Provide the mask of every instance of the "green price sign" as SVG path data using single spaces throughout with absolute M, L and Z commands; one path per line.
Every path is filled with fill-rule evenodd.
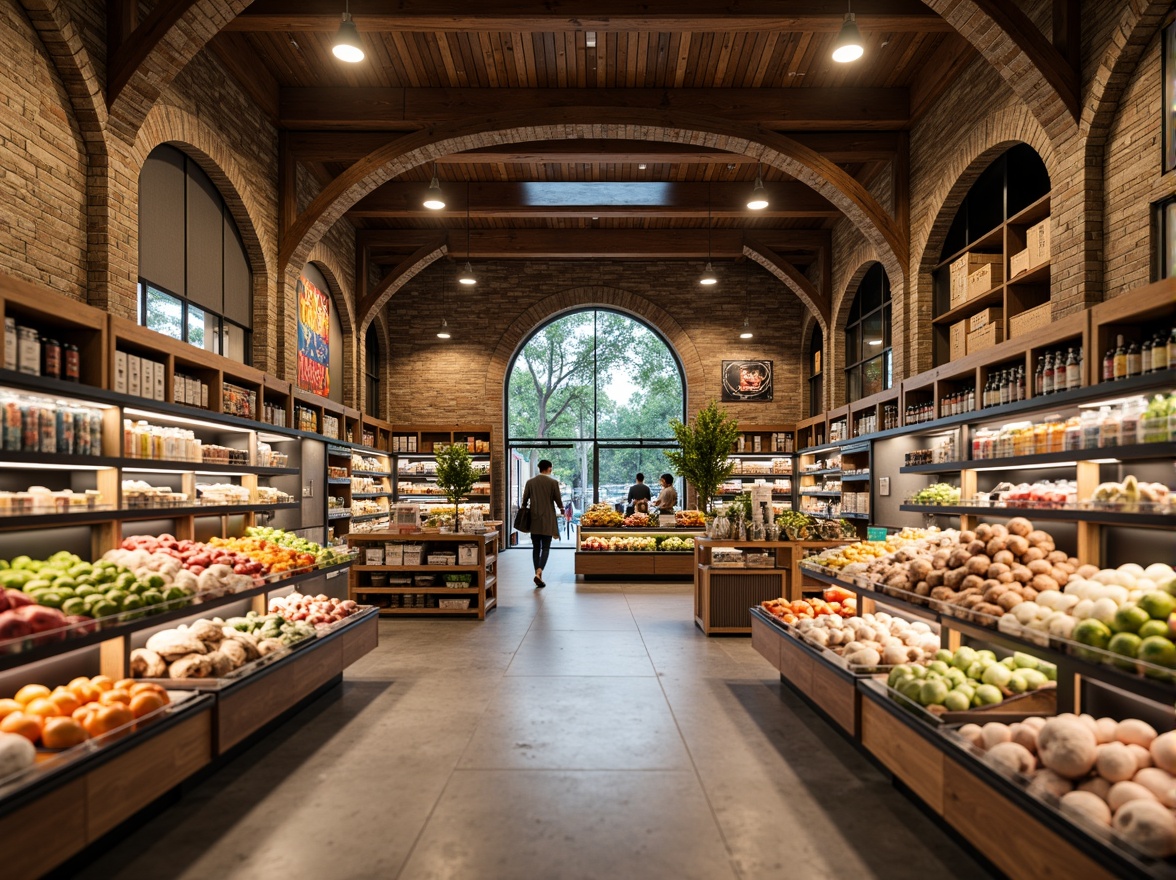
M 870 541 L 885 541 L 887 536 L 887 531 L 885 527 L 869 527 L 867 531 L 867 539 Z

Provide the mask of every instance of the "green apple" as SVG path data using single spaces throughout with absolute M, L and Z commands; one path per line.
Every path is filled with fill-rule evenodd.
M 982 678 L 984 684 L 994 686 L 998 688 L 1006 687 L 1011 679 L 1013 674 L 1011 670 L 1006 666 L 999 664 L 994 664 L 985 671 Z
M 971 706 L 971 696 L 964 692 L 959 690 L 951 690 L 944 698 L 943 703 L 946 709 L 957 712 L 965 711 Z
M 1148 612 L 1138 605 L 1128 604 L 1122 606 L 1117 610 L 1111 628 L 1117 632 L 1124 633 L 1138 633 L 1139 629 L 1150 619 Z
M 1166 621 L 1171 614 L 1176 610 L 1176 598 L 1166 592 L 1160 591 L 1151 591 L 1143 595 L 1138 601 L 1138 607 L 1148 614 L 1151 619 L 1159 621 Z
M 943 703 L 949 692 L 947 685 L 943 680 L 927 680 L 922 683 L 917 699 L 921 705 L 926 706 Z
M 990 684 L 982 684 L 976 690 L 974 701 L 978 701 L 978 705 L 993 705 L 1002 702 L 1003 696 L 999 688 Z

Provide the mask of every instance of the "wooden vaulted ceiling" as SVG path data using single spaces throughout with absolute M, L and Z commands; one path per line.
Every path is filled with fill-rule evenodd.
M 864 37 L 865 56 L 852 64 L 837 64 L 830 57 L 846 8 L 845 0 L 612 0 L 606 4 L 557 0 L 351 0 L 350 7 L 368 57 L 358 65 L 340 62 L 330 52 L 344 0 L 255 0 L 214 39 L 212 48 L 281 128 L 287 188 L 296 162 L 326 185 L 356 161 L 399 136 L 486 112 L 588 107 L 682 111 L 788 134 L 868 185 L 879 173 L 906 173 L 905 131 L 976 53 L 945 21 L 917 0 L 855 0 L 852 5 Z M 723 259 L 739 256 L 748 235 L 802 269 L 821 257 L 839 210 L 814 191 L 774 169 L 762 169 L 772 206 L 758 214 L 743 206 L 759 169 L 746 156 L 676 144 L 580 139 L 517 144 L 444 156 L 436 164 L 448 206 L 442 213 L 426 211 L 420 203 L 433 168 L 417 166 L 359 201 L 346 215 L 360 228 L 365 266 L 390 267 L 446 234 L 464 258 L 468 222 L 473 257 L 599 254 L 698 257 L 704 247 Z M 629 206 L 594 205 L 589 186 L 577 205 L 536 206 L 526 184 L 667 183 L 657 204 Z

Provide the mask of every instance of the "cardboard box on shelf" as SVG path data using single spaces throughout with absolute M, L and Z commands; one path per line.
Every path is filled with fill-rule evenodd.
M 402 565 L 404 560 L 403 545 L 397 542 L 389 542 L 384 545 L 384 565 Z
M 949 272 L 950 282 L 950 308 L 954 308 L 964 303 L 971 298 L 969 278 L 981 266 L 995 263 L 1003 264 L 1003 257 L 999 254 L 989 254 L 968 252 L 950 264 Z
M 974 353 L 992 347 L 1003 341 L 1003 326 L 999 323 L 991 323 L 980 330 L 969 333 L 967 337 L 967 352 Z
M 459 544 L 457 549 L 458 551 L 458 564 L 463 566 L 476 565 L 478 561 L 478 545 L 472 544 Z
M 115 365 L 114 388 L 116 392 L 125 394 L 128 393 L 129 384 L 128 375 L 128 356 L 126 352 L 122 351 L 115 351 Z
M 154 373 L 154 391 L 153 396 L 154 400 L 161 402 L 165 401 L 166 367 L 164 363 L 156 363 Z
M 1051 319 L 1051 307 L 1049 302 L 1042 305 L 1011 316 L 1009 321 L 1010 339 L 1036 329 L 1047 326 Z
M 997 323 L 1001 322 L 1003 315 L 1003 309 L 999 307 L 990 307 L 972 316 L 968 321 L 968 332 L 974 332 L 983 328 L 992 323 Z
M 385 564 L 384 552 L 382 548 L 369 546 L 365 550 L 365 564 L 370 565 L 381 565 Z
M 134 355 L 127 355 L 127 372 L 128 376 L 127 387 L 127 393 L 134 396 L 141 396 L 141 357 Z
M 950 359 L 953 361 L 960 359 L 967 353 L 967 348 L 968 320 L 961 320 L 951 325 L 950 332 Z
M 981 266 L 968 275 L 968 294 L 967 299 L 971 300 L 988 292 L 993 288 L 1003 282 L 1003 260 L 995 262 Z
M 420 565 L 423 549 L 423 545 L 417 544 L 406 544 L 403 548 L 403 565 Z
M 1028 229 L 1026 233 L 1027 247 L 1029 254 L 1029 267 L 1034 268 L 1050 260 L 1050 221 L 1048 217 Z
M 1010 280 L 1014 279 L 1018 276 L 1028 271 L 1032 266 L 1030 259 L 1030 250 L 1027 248 L 1017 253 L 1012 255 L 1010 259 Z
M 152 398 L 154 393 L 154 385 L 155 363 L 145 358 L 140 358 L 140 382 L 141 394 L 143 397 Z

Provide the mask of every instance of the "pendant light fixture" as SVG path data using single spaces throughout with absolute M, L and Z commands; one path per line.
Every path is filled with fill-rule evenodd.
M 861 34 L 856 22 L 856 18 L 851 8 L 847 2 L 849 9 L 846 14 L 836 40 L 832 57 L 834 61 L 845 63 L 857 60 L 864 54 Z
M 711 260 L 712 254 L 712 225 L 710 195 L 710 188 L 708 183 L 708 259 L 703 273 L 699 279 L 699 284 L 705 286 L 712 286 L 716 284 L 718 280 L 716 275 L 713 269 Z
M 447 320 L 443 318 L 441 329 L 436 334 L 439 339 L 450 339 L 451 336 L 448 330 Z
M 741 331 L 738 338 L 745 340 L 753 338 L 753 333 L 750 327 L 749 318 L 745 317 Z
M 467 183 L 466 208 L 467 258 L 464 268 L 458 278 L 459 283 L 466 286 L 471 286 L 476 285 L 477 281 L 476 277 L 473 272 L 469 257 L 470 257 L 470 189 L 468 181 Z
M 757 174 L 752 192 L 747 203 L 747 208 L 751 210 L 761 210 L 768 207 L 769 203 L 764 185 L 762 179 L 761 166 L 757 163 Z
M 365 59 L 365 54 L 361 44 L 356 26 L 349 13 L 349 0 L 347 0 L 341 23 L 334 40 L 331 52 L 340 60 L 351 63 L 357 63 Z
M 444 209 L 446 205 L 436 172 L 436 163 L 434 163 L 433 169 L 432 178 L 423 202 L 424 207 L 430 210 L 439 210 Z

